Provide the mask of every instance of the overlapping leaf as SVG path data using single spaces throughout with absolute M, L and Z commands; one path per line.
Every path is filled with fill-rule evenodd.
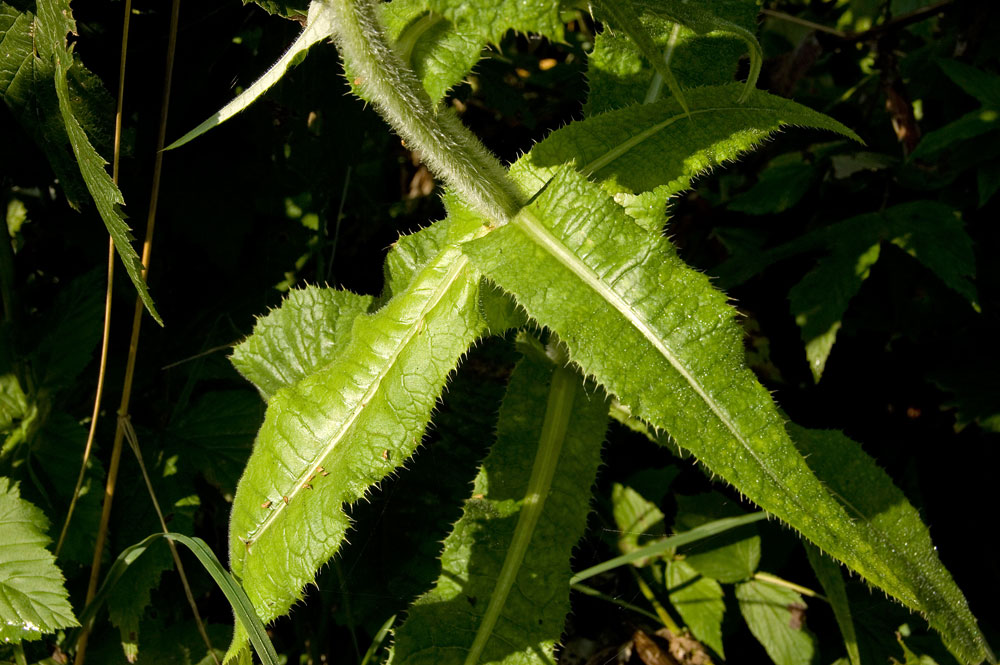
M 446 17 L 460 29 L 474 31 L 493 44 L 498 44 L 503 35 L 509 30 L 525 33 L 532 33 L 544 35 L 556 41 L 563 41 L 563 25 L 560 15 L 560 2 L 549 0 L 429 0 L 429 6 L 431 10 Z
M 739 333 L 723 295 L 712 288 L 706 277 L 682 264 L 672 253 L 661 248 L 665 240 L 640 229 L 603 193 L 571 169 L 557 173 L 540 195 L 509 224 L 464 246 L 464 251 L 483 272 L 513 294 L 532 318 L 558 332 L 576 363 L 627 404 L 634 414 L 667 431 L 712 470 L 765 509 L 792 525 L 815 543 L 912 608 L 939 615 L 936 620 L 970 661 L 982 657 L 986 647 L 971 615 L 956 606 L 943 605 L 916 592 L 932 580 L 961 596 L 949 578 L 927 577 L 922 570 L 900 571 L 890 557 L 880 556 L 878 542 L 858 526 L 815 476 L 790 440 L 770 396 L 744 365 Z
M 445 542 L 441 575 L 432 590 L 418 599 L 409 610 L 407 621 L 398 629 L 390 663 L 423 664 L 501 663 L 519 665 L 551 663 L 553 646 L 558 642 L 569 607 L 570 552 L 585 529 L 591 487 L 596 473 L 607 420 L 607 402 L 602 392 L 588 389 L 576 371 L 529 352 L 512 375 L 500 415 L 497 440 L 478 475 L 463 515 Z
M 751 631 L 776 665 L 809 665 L 813 662 L 816 650 L 815 637 L 804 625 L 806 605 L 801 596 L 792 590 L 754 580 L 739 584 L 736 588 L 736 594 L 742 615 Z
M 431 412 L 447 378 L 472 343 L 487 328 L 477 309 L 479 276 L 471 271 L 447 230 L 457 237 L 477 235 L 482 227 L 474 220 L 466 220 L 461 228 L 449 228 L 454 217 L 420 236 L 438 250 L 425 252 L 434 258 L 418 268 L 409 284 L 376 313 L 356 317 L 350 341 L 338 354 L 338 362 L 324 367 L 273 394 L 251 458 L 237 490 L 230 528 L 230 551 L 232 572 L 240 579 L 263 620 L 269 620 L 288 611 L 317 571 L 338 549 L 350 523 L 342 508 L 362 497 L 368 488 L 401 465 L 419 444 Z M 233 647 L 242 647 L 239 634 Z

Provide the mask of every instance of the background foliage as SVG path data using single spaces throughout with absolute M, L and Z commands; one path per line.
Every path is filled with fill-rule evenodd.
M 739 163 L 695 182 L 695 190 L 674 200 L 667 230 L 684 260 L 718 279 L 742 310 L 751 365 L 794 421 L 812 427 L 842 429 L 873 455 L 921 512 L 939 550 L 991 642 L 997 644 L 997 560 L 986 543 L 995 506 L 994 477 L 998 467 L 1000 275 L 991 254 L 998 245 L 1000 162 L 1000 45 L 988 37 L 1000 27 L 1000 12 L 989 2 L 946 3 L 911 22 L 894 20 L 931 4 L 916 0 L 829 2 L 767 2 L 759 33 L 765 56 L 761 87 L 825 112 L 858 132 L 865 146 L 806 131 L 789 131 Z M 227 361 L 228 350 L 290 287 L 327 282 L 361 293 L 381 292 L 383 258 L 390 243 L 443 213 L 432 176 L 371 111 L 349 97 L 334 48 L 317 48 L 257 104 L 219 129 L 166 156 L 150 290 L 167 326 L 145 326 L 131 415 L 173 530 L 194 534 L 224 553 L 230 502 L 263 413 L 262 401 Z M 67 147 L 46 144 L 7 93 L 0 111 L 0 191 L 12 243 L 1 243 L 4 310 L 0 332 L 1 474 L 19 482 L 19 497 L 44 512 L 56 537 L 75 477 L 96 371 L 106 227 L 66 165 Z M 475 349 L 444 399 L 432 438 L 405 471 L 352 511 L 357 536 L 321 575 L 306 604 L 275 626 L 272 637 L 289 662 L 357 662 L 385 620 L 404 609 L 438 577 L 438 546 L 456 520 L 496 424 L 496 408 L 514 362 L 509 348 L 494 342 Z M 515 35 L 482 35 L 499 43 L 451 95 L 464 120 L 505 163 L 581 112 L 588 90 L 581 73 L 598 28 L 580 12 L 557 43 Z M 779 592 L 786 607 L 798 608 L 803 598 L 728 570 L 715 542 L 711 555 L 642 568 L 642 585 L 626 569 L 588 582 L 604 593 L 649 608 L 642 589 L 675 589 L 697 571 L 715 580 L 721 623 L 685 608 L 680 590 L 667 598 L 695 635 L 718 655 L 758 660 L 769 654 L 777 662 L 831 662 L 844 652 L 833 613 L 821 602 L 808 600 L 808 629 L 789 635 L 788 661 L 774 650 L 785 638 L 761 636 L 801 617 L 755 615 L 742 600 Z M 184 7 L 168 137 L 179 137 L 262 73 L 297 36 L 298 24 L 237 3 L 209 0 Z M 622 551 L 624 496 L 679 530 L 740 510 L 738 496 L 625 427 L 615 427 L 598 476 L 598 499 L 573 567 L 582 568 Z M 93 662 L 120 662 L 137 639 L 142 662 L 200 662 L 206 656 L 162 543 L 129 576 L 91 641 Z M 136 2 L 126 91 L 126 138 L 121 183 L 133 227 L 147 207 L 167 19 L 162 3 Z M 75 5 L 75 52 L 96 79 L 68 83 L 96 109 L 80 120 L 99 152 L 109 158 L 110 96 L 117 74 L 120 4 Z M 864 662 L 910 661 L 893 632 L 908 623 L 908 646 L 943 663 L 951 659 L 920 621 L 852 579 L 847 586 Z M 598 598 L 575 594 L 563 662 L 584 662 L 601 649 L 641 643 L 637 627 L 652 633 L 658 624 Z M 113 418 L 104 417 L 84 497 L 59 560 L 75 609 L 82 602 Z M 774 523 L 761 523 L 726 542 L 764 570 L 814 589 L 820 587 L 798 538 Z M 134 460 L 125 456 L 108 549 L 114 555 L 159 528 Z M 133 288 L 124 274 L 117 289 L 106 405 L 117 404 Z M 215 646 L 227 642 L 231 610 L 203 570 L 188 568 Z M 52 655 L 55 639 L 28 644 L 29 663 Z M 819 32 L 787 15 L 830 28 Z

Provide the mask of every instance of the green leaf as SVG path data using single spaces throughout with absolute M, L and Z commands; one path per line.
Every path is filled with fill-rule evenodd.
M 569 606 L 570 553 L 584 531 L 608 415 L 606 398 L 582 380 L 553 349 L 555 363 L 527 354 L 514 371 L 500 413 L 497 440 L 477 477 L 462 517 L 446 540 L 442 557 L 442 572 L 433 590 L 418 599 L 409 610 L 407 620 L 396 632 L 391 663 L 475 664 L 482 662 L 515 664 L 551 662 L 553 647 L 558 642 Z
M 335 364 L 324 366 L 297 383 L 281 389 L 271 397 L 265 419 L 235 497 L 230 526 L 230 551 L 233 574 L 242 582 L 262 619 L 268 621 L 285 613 L 301 596 L 301 588 L 313 580 L 316 570 L 337 551 L 350 523 L 343 507 L 363 497 L 367 489 L 403 464 L 417 447 L 449 373 L 486 327 L 476 308 L 479 280 L 455 244 L 449 244 L 417 271 L 407 288 L 398 292 L 379 312 L 357 317 L 350 340 Z M 454 233 L 453 241 L 481 234 L 484 228 L 476 220 L 460 224 L 450 219 L 438 224 Z M 237 635 L 230 657 L 240 650 L 243 636 Z
M 307 3 L 303 0 L 243 0 L 244 5 L 253 3 L 270 13 L 288 18 L 300 17 L 306 15 L 307 9 Z M 310 8 L 315 3 L 308 3 Z
M 528 195 L 535 194 L 565 163 L 573 163 L 580 172 L 595 180 L 625 205 L 630 201 L 630 196 L 659 188 L 668 196 L 689 189 L 693 178 L 745 153 L 785 126 L 798 125 L 827 129 L 855 139 L 856 135 L 840 123 L 796 103 L 755 90 L 745 104 L 738 103 L 739 84 L 687 90 L 690 119 L 673 99 L 632 106 L 598 115 L 571 124 L 553 133 L 513 166 L 511 173 Z
M 264 408 L 258 396 L 251 390 L 232 390 L 207 393 L 189 409 L 185 409 L 170 425 L 165 433 L 168 444 L 167 455 L 175 451 L 193 474 L 200 474 L 230 498 L 235 492 L 237 483 L 251 451 L 254 438 L 262 420 Z
M 639 492 L 628 486 L 613 483 L 611 496 L 613 517 L 618 530 L 617 542 L 619 550 L 626 554 L 635 551 L 652 539 L 660 539 L 664 534 L 664 516 L 657 506 L 645 499 Z M 634 565 L 641 567 L 647 563 L 642 560 L 637 560 Z
M 901 584 L 893 594 L 911 608 L 919 610 L 942 636 L 949 648 L 969 663 L 978 663 L 985 659 L 995 660 L 978 627 L 964 597 L 939 559 L 928 530 L 921 520 L 919 514 L 885 472 L 864 452 L 859 444 L 837 431 L 810 430 L 789 423 L 789 430 L 801 452 L 807 457 L 809 464 L 847 511 L 857 528 L 872 546 L 872 556 L 895 569 Z
M 725 659 L 722 641 L 722 621 L 725 609 L 723 589 L 716 580 L 703 576 L 685 561 L 667 561 L 665 572 L 665 581 L 670 601 L 694 636 Z
M 979 196 L 979 208 L 983 207 L 993 196 L 1000 188 L 1000 161 L 993 161 L 979 167 L 977 171 L 977 181 Z
M 630 0 L 592 0 L 601 12 L 611 18 L 613 23 L 622 29 L 637 46 L 647 62 L 651 63 L 661 85 L 665 82 L 674 97 L 687 114 L 689 110 L 683 93 L 669 66 L 669 56 L 673 49 L 673 44 L 668 44 L 668 52 L 663 55 L 635 14 Z
M 409 64 L 433 102 L 441 100 L 451 88 L 462 81 L 477 63 L 487 42 L 485 38 L 477 29 L 467 24 L 460 28 L 439 13 L 431 12 L 429 0 L 395 0 L 381 5 L 383 19 L 387 35 L 403 62 Z
M 713 289 L 705 276 L 687 267 L 663 247 L 665 240 L 638 227 L 606 195 L 569 168 L 559 173 L 510 223 L 462 247 L 481 271 L 515 296 L 532 318 L 558 333 L 570 350 L 570 357 L 642 419 L 667 431 L 675 440 L 758 505 L 790 524 L 817 545 L 914 609 L 952 614 L 913 593 L 912 586 L 923 583 L 914 570 L 899 571 L 892 558 L 882 555 L 872 533 L 860 528 L 814 475 L 785 432 L 782 419 L 767 392 L 743 364 L 744 352 L 739 332 L 723 294 Z M 970 614 L 957 613 L 941 626 L 970 661 L 986 652 L 983 639 Z
M 937 159 L 944 152 L 952 149 L 960 143 L 1000 129 L 1000 109 L 984 107 L 968 113 L 956 120 L 940 128 L 926 133 L 909 157 L 910 161 L 921 160 L 927 161 Z
M 36 51 L 36 36 L 46 36 L 32 11 L 21 11 L 4 2 L 0 2 L 0 95 L 19 122 L 43 151 L 70 205 L 79 211 L 90 197 L 78 166 L 73 158 L 69 137 L 59 109 L 54 80 L 55 76 L 51 45 L 39 43 Z M 86 131 L 93 136 L 102 138 L 107 132 L 106 117 L 113 112 L 110 98 L 100 85 L 99 81 L 77 61 L 69 71 L 68 83 L 76 112 Z
M 753 215 L 763 215 L 779 213 L 795 206 L 808 191 L 812 184 L 815 170 L 814 166 L 806 163 L 794 156 L 792 160 L 775 160 L 761 173 L 758 181 L 752 188 L 735 196 L 726 204 L 730 210 Z
M 73 56 L 66 44 L 67 33 L 75 33 L 75 23 L 67 0 L 39 0 L 36 39 L 39 54 L 53 63 L 55 88 L 59 111 L 82 177 L 114 243 L 128 274 L 148 311 L 159 324 L 163 322 L 156 310 L 142 275 L 143 269 L 139 256 L 131 244 L 133 238 L 120 210 L 125 200 L 105 169 L 106 162 L 92 145 L 76 116 L 67 76 L 74 63 Z
M 742 614 L 753 634 L 764 647 L 770 657 L 776 665 L 810 665 L 816 655 L 815 638 L 804 626 L 806 604 L 799 594 L 789 589 L 754 580 L 737 585 L 735 591 Z
M 750 578 L 757 569 L 761 554 L 760 538 L 755 527 L 749 525 L 712 539 L 699 542 L 683 550 L 686 563 L 698 573 L 708 578 L 726 583 L 734 583 Z M 690 496 L 677 494 L 678 514 L 674 527 L 675 531 L 682 532 L 725 517 L 741 516 L 746 513 L 720 494 L 713 492 Z
M 792 288 L 789 295 L 791 313 L 800 329 L 810 369 L 816 383 L 820 380 L 837 335 L 842 325 L 842 319 L 850 302 L 859 291 L 864 280 L 868 278 L 871 268 L 880 257 L 881 245 L 878 239 L 878 232 L 881 219 L 877 213 L 851 219 L 841 227 L 842 232 L 829 256 L 820 259 L 814 269 Z
M 311 46 L 331 36 L 334 28 L 333 18 L 325 0 L 313 0 L 309 5 L 306 26 L 293 43 L 275 63 L 259 78 L 220 110 L 165 148 L 169 150 L 180 147 L 236 115 L 248 107 L 283 77 L 288 71 L 302 60 Z M 270 12 L 288 15 L 290 11 L 294 13 L 302 13 L 291 9 L 284 3 L 260 3 Z
M 60 629 L 78 625 L 69 602 L 62 573 L 55 563 L 55 558 L 45 547 L 51 542 L 46 533 L 49 522 L 40 510 L 20 497 L 17 484 L 12 484 L 8 478 L 0 477 L 0 530 L 4 534 L 0 544 L 0 642 L 8 643 L 37 640 L 43 635 Z
M 266 400 L 281 388 L 292 385 L 331 362 L 348 342 L 355 319 L 370 309 L 374 298 L 337 289 L 308 286 L 302 289 L 292 290 L 278 308 L 257 321 L 252 335 L 236 346 L 231 357 L 231 362 L 244 377 L 254 384 Z
M 713 2 L 709 10 L 691 3 L 669 2 L 650 3 L 633 0 L 642 25 L 682 86 L 686 88 L 732 83 L 739 57 L 750 47 L 756 64 L 760 48 L 753 35 L 759 8 L 754 0 L 725 0 Z M 590 115 L 638 103 L 655 101 L 660 97 L 661 80 L 636 43 L 615 32 L 606 30 L 597 35 L 594 50 L 588 59 L 588 77 L 590 90 L 585 112 Z M 747 83 L 744 93 L 752 89 L 756 80 L 755 74 Z
M 953 59 L 938 59 L 936 62 L 949 78 L 967 93 L 975 98 L 984 106 L 995 108 L 1000 108 L 1000 76 L 995 75 Z
M 522 33 L 533 33 L 542 35 L 554 41 L 563 41 L 563 25 L 560 15 L 560 2 L 549 0 L 428 0 L 429 9 L 447 18 L 460 30 L 476 34 L 493 44 L 499 45 L 500 40 L 507 31 L 512 30 Z
M 173 532 L 158 532 L 123 550 L 114 561 L 91 602 L 80 616 L 83 626 L 90 623 L 132 565 L 154 544 L 161 538 L 167 538 L 185 546 L 191 551 L 216 583 L 232 607 L 240 631 L 247 636 L 264 665 L 278 665 L 278 657 L 261 622 L 256 615 L 253 606 L 243 589 L 224 567 L 206 543 L 202 539 Z
M 678 535 L 670 536 L 654 542 L 631 552 L 606 561 L 576 573 L 570 580 L 571 584 L 576 584 L 590 578 L 612 569 L 639 561 L 649 557 L 661 556 L 679 547 L 705 539 L 711 538 L 730 530 L 761 520 L 768 516 L 765 512 L 761 511 L 740 517 L 719 519 Z
M 861 661 L 857 638 L 845 585 L 839 565 L 813 546 L 806 544 L 806 553 L 811 566 L 822 586 L 833 611 L 844 640 L 846 650 L 851 665 L 861 665 Z
M 797 252 L 823 244 L 830 245 L 830 255 L 820 259 L 815 268 L 790 291 L 789 297 L 792 314 L 800 327 L 808 361 L 815 380 L 819 381 L 850 302 L 859 291 L 871 268 L 881 255 L 881 242 L 885 240 L 898 247 L 933 271 L 942 281 L 978 309 L 976 289 L 971 280 L 975 270 L 975 259 L 971 241 L 957 212 L 947 205 L 933 201 L 916 201 L 891 207 L 882 212 L 863 215 L 849 219 L 808 235 L 768 252 L 774 258 L 789 256 Z M 759 257 L 758 265 L 767 261 L 767 257 Z

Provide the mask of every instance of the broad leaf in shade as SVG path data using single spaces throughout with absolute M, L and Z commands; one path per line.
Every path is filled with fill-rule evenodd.
M 498 44 L 505 33 L 510 30 L 522 33 L 530 33 L 543 35 L 555 41 L 563 41 L 563 25 L 560 15 L 560 2 L 551 0 L 428 0 L 429 8 L 452 22 L 460 31 L 476 33 L 493 44 Z
M 861 660 L 857 637 L 842 573 L 838 564 L 811 545 L 806 544 L 806 553 L 811 566 L 821 584 L 833 611 L 842 636 L 848 656 L 851 665 L 861 665 Z
M 958 213 L 947 205 L 933 201 L 919 201 L 895 206 L 878 213 L 872 213 L 849 219 L 799 239 L 772 251 L 775 256 L 827 243 L 830 253 L 790 291 L 789 298 L 792 313 L 801 330 L 807 356 L 815 381 L 820 379 L 848 306 L 880 256 L 883 240 L 893 244 L 928 267 L 948 286 L 978 309 L 976 289 L 971 280 L 976 268 L 971 240 Z
M 811 665 L 816 653 L 815 637 L 805 626 L 806 604 L 798 593 L 789 589 L 754 580 L 736 585 L 735 593 L 741 612 L 751 632 L 764 647 L 775 665 Z
M 664 516 L 658 507 L 646 499 L 638 492 L 630 486 L 614 483 L 611 491 L 612 512 L 618 532 L 617 546 L 623 554 L 627 554 L 647 544 L 652 540 L 662 538 L 665 533 Z M 634 564 L 639 567 L 645 565 L 646 560 L 639 559 Z
M 859 444 L 837 431 L 812 430 L 789 424 L 789 431 L 801 453 L 848 513 L 858 529 L 873 546 L 873 556 L 896 568 L 905 596 L 895 595 L 911 608 L 919 609 L 932 626 L 939 631 L 949 648 L 968 662 L 980 662 L 985 659 L 995 660 L 970 611 L 964 597 L 939 559 L 927 528 L 922 522 L 918 512 L 875 461 L 864 452 Z
M 653 3 L 633 0 L 632 4 L 640 17 L 640 23 L 681 85 L 688 88 L 729 83 L 733 81 L 739 58 L 750 49 L 755 61 L 759 60 L 760 48 L 753 35 L 759 8 L 754 0 L 723 0 L 705 8 L 704 3 L 659 2 Z M 588 59 L 588 78 L 590 91 L 586 107 L 587 116 L 637 103 L 656 101 L 661 95 L 662 79 L 638 45 L 624 34 L 613 30 L 605 30 L 596 37 L 594 50 Z M 752 88 L 757 76 L 752 76 L 748 86 Z
M 264 398 L 268 399 L 281 388 L 296 383 L 332 360 L 347 343 L 355 319 L 370 309 L 374 298 L 337 289 L 308 286 L 302 289 L 292 290 L 279 307 L 257 321 L 252 335 L 236 346 L 231 357 L 231 362 L 243 376 L 256 386 Z
M 18 487 L 7 478 L 0 477 L 0 530 L 3 534 L 0 544 L 0 643 L 15 643 L 40 639 L 42 635 L 64 628 L 78 625 L 68 600 L 62 573 L 55 563 L 55 558 L 46 548 L 50 541 L 46 533 L 48 521 L 42 512 L 32 504 L 20 498 Z
M 430 415 L 448 377 L 472 343 L 487 330 L 476 306 L 480 281 L 455 244 L 444 244 L 415 274 L 406 288 L 398 292 L 377 312 L 356 317 L 349 343 L 338 353 L 338 362 L 321 368 L 272 395 L 250 459 L 237 489 L 230 526 L 230 552 L 232 573 L 241 581 L 261 618 L 268 621 L 287 612 L 319 569 L 337 550 L 350 524 L 343 507 L 360 499 L 368 488 L 402 465 L 420 443 Z M 468 220 L 463 228 L 450 228 L 451 219 L 437 224 L 434 234 L 424 236 L 431 243 L 446 229 L 456 236 L 444 238 L 450 243 L 484 232 L 477 220 Z M 229 657 L 242 651 L 246 636 L 238 630 Z
M 708 467 L 770 513 L 781 518 L 827 552 L 915 610 L 940 613 L 937 622 L 969 661 L 985 654 L 985 643 L 970 614 L 953 611 L 913 592 L 923 581 L 913 570 L 899 571 L 892 558 L 882 555 L 872 533 L 860 528 L 814 475 L 785 432 L 784 423 L 768 393 L 743 364 L 744 353 L 733 311 L 704 275 L 689 268 L 662 247 L 667 241 L 638 227 L 605 193 L 571 169 L 564 169 L 510 223 L 462 246 L 464 251 L 485 275 L 513 294 L 529 316 L 558 333 L 568 347 L 571 359 L 629 407 L 634 415 L 666 431 Z M 951 593 L 962 595 L 949 579 Z
M 711 539 L 707 539 L 681 550 L 687 564 L 698 573 L 708 578 L 725 583 L 734 583 L 750 578 L 757 569 L 761 555 L 761 542 L 755 525 L 747 525 Z M 746 512 L 717 492 L 696 495 L 677 495 L 678 514 L 674 524 L 674 532 L 681 533 L 721 518 L 743 516 Z
M 148 311 L 159 324 L 163 323 L 156 310 L 142 275 L 143 269 L 139 256 L 131 244 L 133 238 L 121 211 L 124 201 L 122 194 L 105 169 L 107 163 L 93 146 L 75 114 L 74 102 L 69 89 L 68 73 L 74 65 L 73 51 L 67 46 L 67 35 L 75 32 L 76 28 L 68 0 L 39 0 L 37 28 L 35 32 L 35 42 L 40 57 L 50 60 L 54 66 L 54 79 L 59 111 L 82 177 L 131 280 Z
M 192 475 L 200 474 L 226 496 L 231 498 L 235 492 L 237 483 L 251 451 L 254 438 L 263 417 L 264 408 L 258 395 L 250 389 L 209 392 L 203 396 L 189 408 L 182 411 L 170 424 L 165 433 L 166 455 L 177 453 L 181 463 L 188 467 Z
M 551 662 L 553 646 L 558 642 L 569 607 L 570 554 L 584 530 L 608 415 L 606 397 L 566 364 L 558 349 L 550 347 L 553 359 L 529 350 L 512 375 L 500 413 L 497 440 L 477 476 L 463 515 L 445 541 L 441 575 L 432 590 L 414 602 L 403 625 L 396 631 L 391 663 L 447 665 L 469 663 L 541 664 Z
M 687 627 L 696 638 L 724 658 L 725 656 L 722 641 L 722 623 L 725 607 L 723 600 L 724 593 L 720 584 L 715 580 L 702 575 L 684 560 L 666 562 L 664 578 L 670 602 L 680 615 Z
M 779 213 L 795 206 L 809 190 L 814 179 L 815 167 L 803 161 L 799 155 L 791 154 L 775 159 L 761 173 L 757 182 L 749 189 L 733 197 L 727 204 L 727 209 L 753 215 L 765 215 Z

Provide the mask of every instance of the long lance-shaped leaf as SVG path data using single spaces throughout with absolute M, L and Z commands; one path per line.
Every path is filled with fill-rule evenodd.
M 479 275 L 471 270 L 454 241 L 483 233 L 483 228 L 475 218 L 457 216 L 422 233 L 430 241 L 445 241 L 431 260 L 418 270 L 409 284 L 375 314 L 357 317 L 349 344 L 337 355 L 337 361 L 272 394 L 265 418 L 235 497 L 230 526 L 231 569 L 246 589 L 261 619 L 268 621 L 287 612 L 320 567 L 337 551 L 350 523 L 343 506 L 361 498 L 368 489 L 402 464 L 419 444 L 433 408 L 448 376 L 472 343 L 487 327 L 477 308 Z M 244 636 L 237 631 L 230 657 L 242 650 Z
M 193 553 L 218 586 L 230 604 L 238 623 L 246 633 L 264 665 L 277 665 L 278 657 L 262 623 L 255 613 L 253 607 L 244 591 L 223 566 L 209 546 L 202 539 L 173 532 L 152 533 L 141 541 L 123 550 L 113 563 L 92 601 L 80 616 L 81 624 L 86 626 L 92 621 L 124 574 L 157 540 L 163 538 L 183 544 Z M 79 636 L 78 631 L 70 643 L 74 645 Z
M 155 307 L 143 277 L 143 266 L 131 242 L 133 238 L 120 210 L 125 201 L 117 186 L 105 169 L 106 162 L 89 141 L 86 133 L 74 113 L 67 75 L 73 64 L 72 52 L 66 47 L 66 35 L 75 31 L 75 24 L 67 0 L 41 0 L 38 4 L 38 25 L 37 40 L 40 54 L 51 58 L 55 66 L 54 79 L 60 113 L 83 179 L 105 224 L 129 276 L 147 310 L 159 324 L 163 322 Z
M 409 610 L 406 622 L 397 630 L 391 664 L 476 665 L 481 662 L 520 665 L 550 663 L 569 608 L 570 553 L 585 529 L 591 489 L 597 470 L 608 417 L 607 401 L 602 391 L 588 387 L 557 348 L 549 350 L 555 358 L 547 358 L 541 350 L 527 353 L 512 375 L 500 413 L 497 440 L 479 472 L 463 514 L 444 544 L 442 571 L 433 590 L 420 597 Z
M 885 472 L 857 443 L 838 431 L 812 430 L 789 424 L 789 431 L 796 445 L 810 465 L 846 510 L 858 528 L 873 545 L 879 557 L 899 572 L 902 579 L 908 583 L 919 603 L 916 607 L 941 634 L 949 647 L 970 663 L 987 659 L 995 664 L 996 658 L 978 629 L 965 599 L 940 560 L 927 528 L 922 522 L 919 514 Z
M 664 187 L 669 195 L 688 189 L 693 178 L 747 152 L 784 127 L 798 125 L 830 130 L 859 141 L 857 135 L 837 121 L 794 102 L 760 91 L 753 91 L 746 103 L 739 103 L 740 84 L 731 84 L 687 90 L 687 100 L 693 122 L 688 122 L 684 111 L 674 99 L 632 106 L 598 115 L 571 124 L 553 133 L 534 148 L 512 168 L 511 174 L 532 194 L 543 186 L 563 164 L 572 163 L 587 176 L 600 182 L 612 194 L 637 194 Z
M 861 665 L 860 653 L 846 589 L 840 566 L 813 546 L 806 544 L 806 553 L 811 566 L 821 584 L 833 611 L 842 636 L 848 656 L 851 665 Z
M 913 609 L 939 615 L 935 621 L 970 663 L 985 657 L 985 643 L 970 613 L 924 596 L 923 590 L 932 584 L 962 596 L 951 581 L 928 577 L 922 569 L 899 570 L 824 487 L 795 448 L 768 393 L 744 365 L 740 334 L 723 294 L 712 288 L 707 277 L 689 268 L 662 246 L 667 241 L 638 227 L 606 195 L 573 170 L 565 169 L 509 224 L 465 246 L 464 251 L 485 274 L 514 295 L 532 318 L 556 331 L 566 343 L 572 359 L 630 407 L 634 414 L 665 430 L 707 466 L 769 512 L 781 518 L 820 547 Z
M 213 115 L 169 145 L 164 149 L 169 150 L 180 147 L 236 115 L 248 107 L 283 77 L 287 71 L 304 58 L 306 53 L 311 46 L 331 36 L 333 29 L 331 14 L 327 4 L 322 0 L 314 0 L 309 6 L 306 26 L 289 48 L 263 75 L 236 97 Z

